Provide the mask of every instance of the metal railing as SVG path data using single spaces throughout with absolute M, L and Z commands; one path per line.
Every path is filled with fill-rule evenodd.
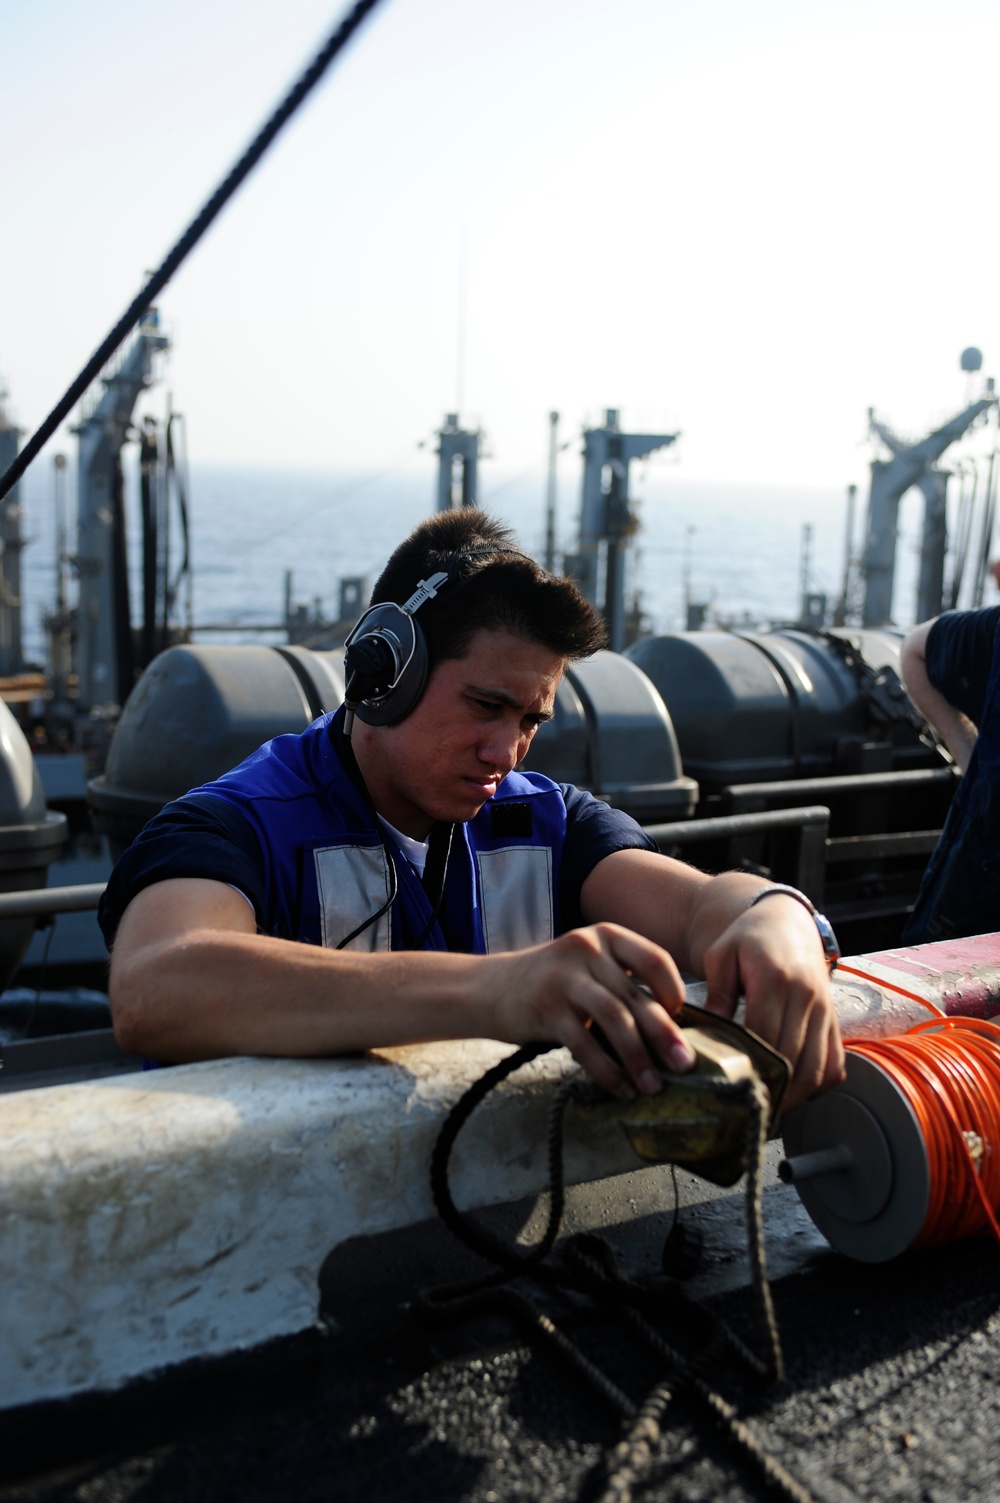
M 827 851 L 830 810 L 821 804 L 800 807 L 742 813 L 646 826 L 647 831 L 664 854 L 684 854 L 698 846 L 717 841 L 735 842 L 741 838 L 768 835 L 783 837 L 788 844 L 783 854 L 781 879 L 797 886 L 819 905 L 823 901 L 825 867 Z
M 99 882 L 60 887 L 32 889 L 0 894 L 0 919 L 8 919 L 33 916 L 38 917 L 95 910 L 105 889 L 105 883 Z

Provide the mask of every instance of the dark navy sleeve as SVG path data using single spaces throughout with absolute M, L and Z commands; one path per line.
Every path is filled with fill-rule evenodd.
M 205 878 L 229 884 L 243 892 L 253 905 L 258 924 L 262 922 L 264 883 L 260 846 L 250 825 L 236 808 L 221 799 L 201 794 L 188 796 L 169 804 L 149 822 L 115 865 L 97 914 L 107 946 L 111 948 L 120 920 L 129 902 L 145 887 L 172 878 Z
M 925 662 L 929 680 L 954 707 L 966 715 L 975 724 L 979 726 L 989 683 L 1000 616 L 1000 605 L 979 610 L 944 613 L 932 626 L 928 634 L 925 650 Z
M 567 928 L 579 927 L 583 922 L 580 894 L 583 883 L 597 864 L 608 855 L 618 850 L 635 849 L 657 850 L 656 844 L 635 820 L 589 793 L 569 785 L 560 785 L 567 809 L 567 832 L 562 863 L 560 901 Z

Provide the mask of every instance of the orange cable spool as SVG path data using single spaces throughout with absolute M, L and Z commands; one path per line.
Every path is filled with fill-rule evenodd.
M 851 1042 L 851 1051 L 877 1063 L 907 1096 L 919 1120 L 930 1163 L 930 1198 L 926 1218 L 914 1245 L 933 1245 L 956 1240 L 991 1230 L 1000 1241 L 1000 1228 L 994 1208 L 1000 1206 L 1000 1027 L 978 1019 L 946 1018 L 918 1024 L 897 1039 Z
M 847 1078 L 843 1085 L 788 1114 L 784 1127 L 786 1158 L 779 1169 L 782 1179 L 795 1184 L 812 1219 L 837 1249 L 864 1261 L 884 1261 L 912 1247 L 936 1245 L 991 1231 L 1000 1238 L 1000 1026 L 981 1020 L 937 1015 L 888 1040 L 846 1040 Z

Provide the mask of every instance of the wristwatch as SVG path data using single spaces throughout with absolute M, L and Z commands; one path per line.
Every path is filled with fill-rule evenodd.
M 832 973 L 841 957 L 841 950 L 831 923 L 825 915 L 818 911 L 806 894 L 790 885 L 780 884 L 772 884 L 754 894 L 747 906 L 751 908 L 764 899 L 772 895 L 785 895 L 797 900 L 809 911 L 817 927 L 829 971 Z

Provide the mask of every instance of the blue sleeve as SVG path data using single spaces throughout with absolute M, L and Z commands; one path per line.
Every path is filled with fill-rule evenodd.
M 189 795 L 165 806 L 145 827 L 116 863 L 97 913 L 106 944 L 110 950 L 122 916 L 129 902 L 145 887 L 173 878 L 202 878 L 223 882 L 238 888 L 250 899 L 260 925 L 264 908 L 264 876 L 260 847 L 251 826 L 235 807 L 211 795 Z
M 635 849 L 657 850 L 656 844 L 635 820 L 589 793 L 569 785 L 560 785 L 567 811 L 567 831 L 562 864 L 560 902 L 567 929 L 577 927 L 584 923 L 580 903 L 580 894 L 583 883 L 597 864 L 608 855 L 618 850 Z
M 926 670 L 931 684 L 943 694 L 950 704 L 963 713 L 976 725 L 980 725 L 985 701 L 990 682 L 1000 616 L 1000 606 L 978 610 L 945 613 L 935 621 L 928 634 L 925 651 Z

